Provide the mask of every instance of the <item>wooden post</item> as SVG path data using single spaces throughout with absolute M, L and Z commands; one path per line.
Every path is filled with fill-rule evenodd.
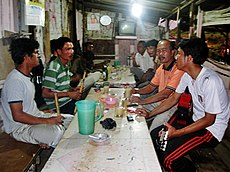
M 50 27 L 49 16 L 49 12 L 47 11 L 45 11 L 45 20 L 44 35 L 43 33 L 44 37 L 44 48 L 45 62 L 48 63 L 50 59 L 51 55 L 50 40 Z
M 194 3 L 191 3 L 190 8 L 190 14 L 189 15 L 190 21 L 189 34 L 189 38 L 193 36 L 194 28 L 193 24 L 194 12 Z
M 200 8 L 200 6 L 198 6 L 198 10 L 197 21 L 197 29 L 196 36 L 200 38 L 201 38 L 202 29 L 203 17 L 203 12 Z
M 180 41 L 181 37 L 180 23 L 179 20 L 180 13 L 180 9 L 178 6 L 177 13 L 177 35 L 176 44 L 177 46 Z

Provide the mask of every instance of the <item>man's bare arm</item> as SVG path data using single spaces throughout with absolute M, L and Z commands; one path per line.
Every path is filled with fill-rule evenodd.
M 204 117 L 198 120 L 190 125 L 187 126 L 181 129 L 179 129 L 177 130 L 173 128 L 171 131 L 171 126 L 167 124 L 165 125 L 168 126 L 169 130 L 169 138 L 179 137 L 180 136 L 195 132 L 199 130 L 204 129 L 209 126 L 213 124 L 214 123 L 216 118 L 216 114 L 211 114 L 206 112 Z
M 147 98 L 142 100 L 139 104 L 143 104 L 141 105 L 146 104 L 153 103 L 161 101 L 169 97 L 174 91 L 170 89 L 165 88 L 165 89 Z
M 160 105 L 153 110 L 154 111 L 149 112 L 149 117 L 159 114 L 163 112 L 164 112 L 169 109 L 173 106 L 177 104 L 179 101 L 181 94 L 174 92 L 173 95 L 172 95 L 168 98 L 163 101 Z
M 15 103 L 10 103 L 10 107 L 14 121 L 26 124 L 34 125 L 39 124 L 62 124 L 62 116 L 57 116 L 48 118 L 36 117 L 31 115 L 24 112 L 23 113 L 23 109 L 22 102 L 17 102 Z

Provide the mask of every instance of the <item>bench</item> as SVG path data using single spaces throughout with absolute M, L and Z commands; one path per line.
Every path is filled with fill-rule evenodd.
M 36 171 L 36 165 L 39 163 L 38 160 L 39 155 L 42 150 L 38 145 L 31 144 L 17 141 L 11 137 L 7 134 L 3 132 L 4 133 L 0 133 L 0 171 L 3 172 L 27 171 L 29 170 L 32 171 Z

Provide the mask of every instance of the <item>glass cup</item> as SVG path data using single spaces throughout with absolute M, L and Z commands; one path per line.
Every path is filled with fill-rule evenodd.
M 125 109 L 121 106 L 119 106 L 115 108 L 115 117 L 123 117 Z
M 127 107 L 129 103 L 129 100 L 126 98 L 125 97 L 122 101 L 122 108 L 123 106 L 126 111 L 127 109 Z
M 104 85 L 103 89 L 104 87 L 104 94 L 108 94 L 109 92 L 109 87 L 110 83 L 108 82 L 104 82 L 103 86 Z
M 130 86 L 129 88 L 125 88 L 125 90 L 124 97 L 129 99 L 131 97 L 131 93 L 132 89 Z

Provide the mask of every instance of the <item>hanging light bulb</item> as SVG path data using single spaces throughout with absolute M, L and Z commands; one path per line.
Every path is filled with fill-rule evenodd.
M 139 17 L 141 15 L 142 11 L 142 6 L 140 4 L 134 3 L 132 7 L 132 13 L 135 17 Z

